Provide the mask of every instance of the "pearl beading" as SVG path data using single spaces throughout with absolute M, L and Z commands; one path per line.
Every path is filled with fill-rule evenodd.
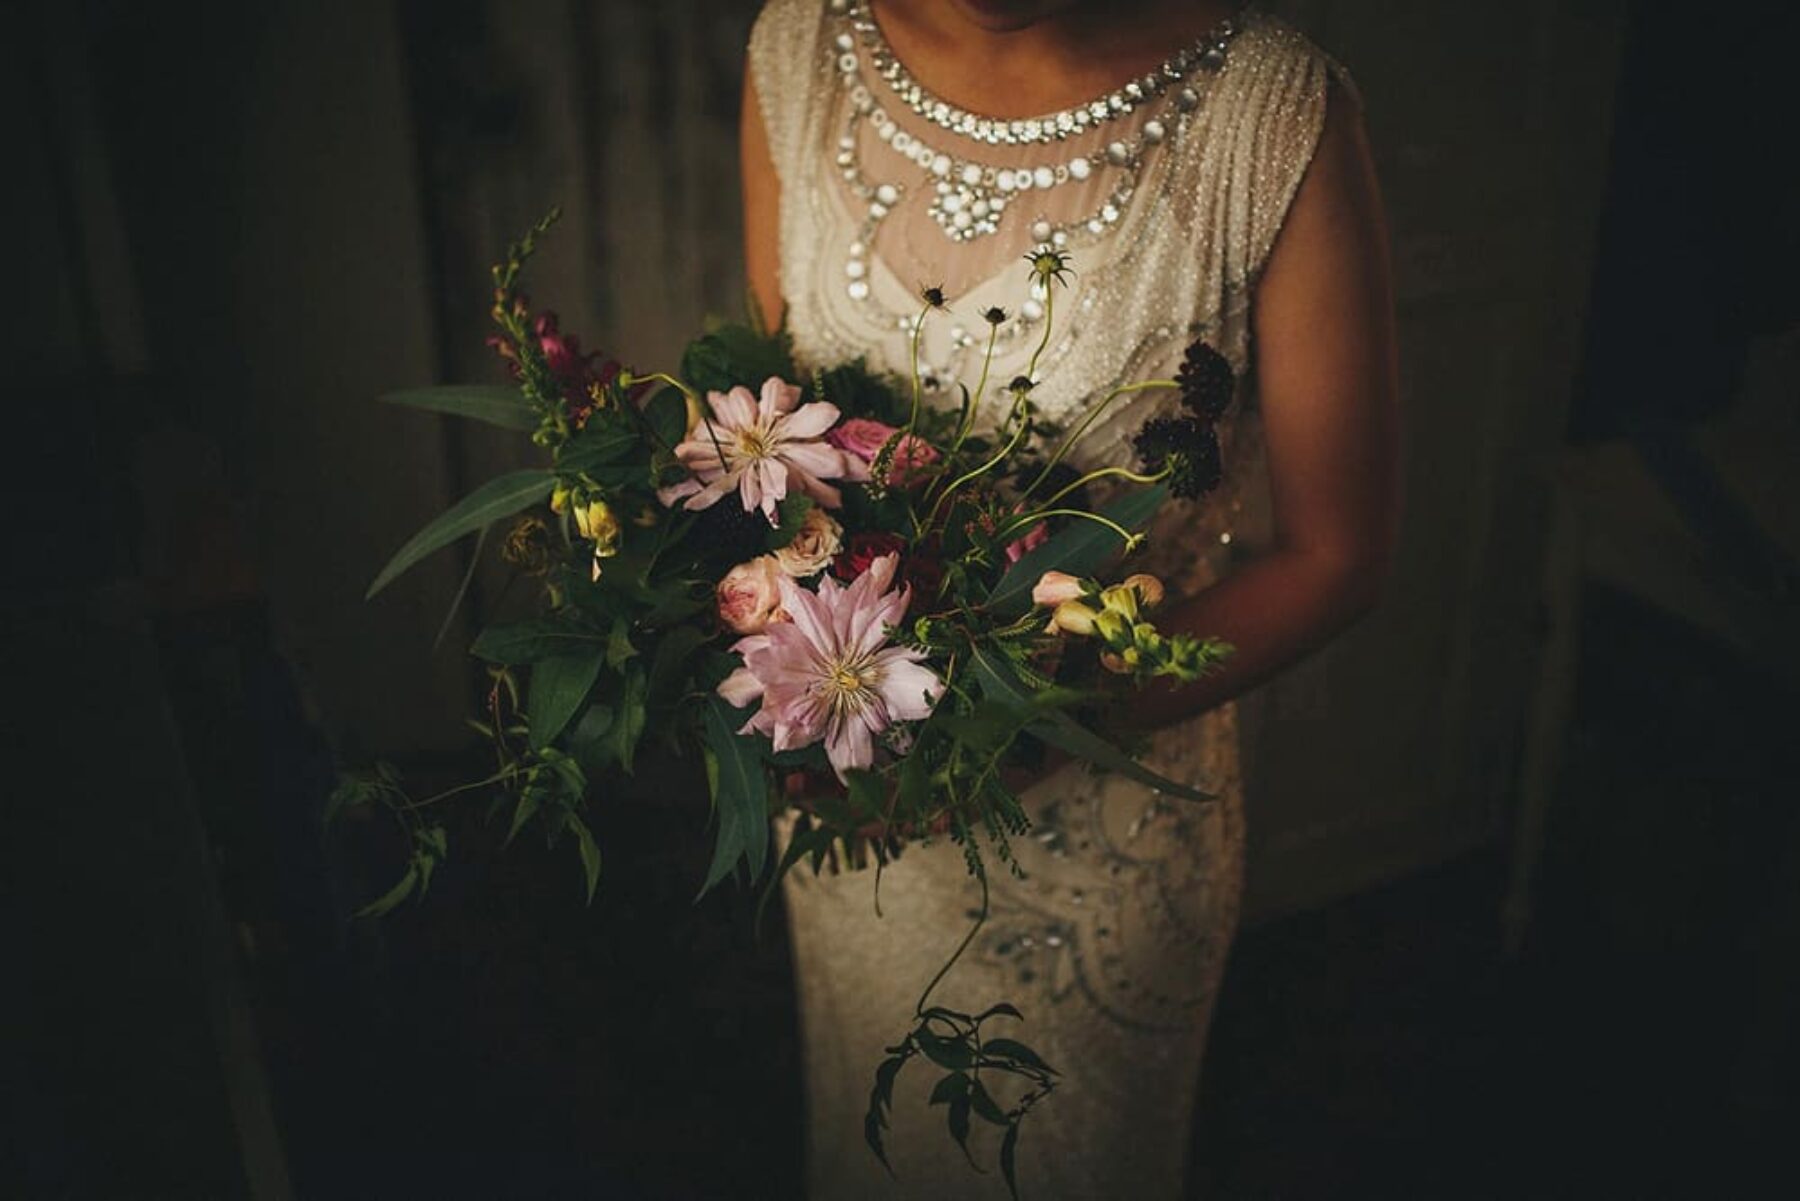
M 954 243 L 998 232 L 1001 215 L 1030 192 L 1087 180 L 1104 166 L 1119 171 L 1119 183 L 1088 213 L 1058 224 L 1039 216 L 1029 230 L 1034 244 L 1062 250 L 1093 244 L 1120 223 L 1137 188 L 1148 151 L 1177 136 L 1201 105 L 1203 93 L 1189 78 L 1197 68 L 1210 78 L 1222 71 L 1240 26 L 1228 18 L 1154 72 L 1098 100 L 1046 117 L 1009 123 L 976 117 L 939 101 L 917 85 L 893 57 L 864 0 L 830 0 L 842 26 L 825 44 L 849 103 L 835 161 L 850 192 L 867 206 L 845 259 L 846 293 L 861 308 L 878 310 L 869 278 L 869 249 L 882 222 L 908 193 L 900 180 L 871 178 L 860 152 L 860 125 L 866 121 L 883 145 L 924 172 L 923 186 L 933 188 L 927 214 Z M 1123 116 L 1174 89 L 1158 115 L 1144 122 L 1135 137 L 1114 139 L 1097 152 L 1030 167 L 995 168 L 943 150 L 900 128 L 865 80 L 859 47 L 901 101 L 916 114 L 956 135 L 993 146 L 1056 142 Z M 922 384 L 929 393 L 946 389 L 981 339 L 960 324 L 951 331 L 950 361 L 921 364 Z M 996 331 L 997 346 L 1004 347 L 1029 334 L 1045 314 L 1043 284 L 1034 280 L 1028 297 Z M 918 314 L 879 309 L 874 317 L 910 334 Z
M 869 48 L 872 66 L 898 99 L 919 116 L 947 130 L 992 145 L 1014 145 L 1060 141 L 1126 115 L 1190 76 L 1196 70 L 1215 71 L 1224 65 L 1230 42 L 1238 32 L 1237 22 L 1228 17 L 1189 46 L 1170 56 L 1156 69 L 1097 100 L 1041 117 L 1009 120 L 985 118 L 939 100 L 918 83 L 888 48 L 864 0 L 832 0 L 832 11 L 846 15 Z
M 830 53 L 850 98 L 850 136 L 840 141 L 839 163 L 852 187 L 880 219 L 903 194 L 898 184 L 870 184 L 859 179 L 854 126 L 865 118 L 881 140 L 927 173 L 926 183 L 935 190 L 926 212 L 948 237 L 959 242 L 997 232 L 1000 215 L 1018 194 L 1085 180 L 1105 165 L 1123 171 L 1121 185 L 1087 217 L 1074 222 L 1097 236 L 1118 220 L 1136 183 L 1144 152 L 1169 137 L 1171 121 L 1198 108 L 1202 96 L 1193 86 L 1178 87 L 1161 117 L 1146 121 L 1135 138 L 1111 140 L 1100 152 L 1030 167 L 994 168 L 939 149 L 898 127 L 863 78 L 859 42 L 876 72 L 914 113 L 958 135 L 994 146 L 1058 141 L 1128 114 L 1187 78 L 1196 67 L 1213 74 L 1222 68 L 1237 27 L 1229 18 L 1189 47 L 1168 58 L 1160 69 L 1094 102 L 1044 117 L 1009 122 L 977 117 L 931 96 L 918 85 L 892 55 L 864 0 L 833 2 L 847 25 L 830 42 Z M 1036 240 L 1049 244 L 1049 234 Z

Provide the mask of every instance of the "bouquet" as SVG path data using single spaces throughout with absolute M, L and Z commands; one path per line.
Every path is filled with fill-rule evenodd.
M 981 314 L 990 331 L 982 376 L 953 409 L 924 405 L 916 354 L 923 328 L 946 303 L 940 288 L 921 290 L 910 379 L 886 380 L 857 361 L 802 372 L 784 335 L 720 324 L 689 345 L 676 373 L 639 374 L 580 346 L 520 291 L 521 274 L 554 211 L 493 268 L 493 345 L 510 367 L 515 387 L 437 386 L 388 398 L 526 433 L 548 461 L 482 485 L 406 543 L 373 581 L 371 596 L 420 559 L 461 538 L 507 522 L 500 555 L 542 593 L 534 615 L 486 627 L 470 648 L 493 678 L 480 733 L 493 744 L 494 771 L 447 794 L 415 799 L 390 765 L 344 776 L 331 805 L 385 805 L 408 833 L 412 854 L 397 884 L 362 912 L 376 915 L 425 890 L 448 842 L 427 808 L 455 793 L 495 794 L 510 811 L 508 841 L 530 825 L 575 847 L 590 902 L 602 860 L 586 814 L 655 744 L 701 757 L 712 800 L 712 852 L 701 895 L 734 875 L 768 895 L 800 863 L 889 861 L 912 840 L 946 839 L 958 846 L 987 903 L 990 861 L 1016 871 L 1009 844 L 1031 824 L 1009 783 L 1011 769 L 1040 767 L 1046 746 L 1198 803 L 1208 794 L 1153 772 L 1095 729 L 1091 716 L 1149 680 L 1193 681 L 1230 653 L 1226 644 L 1156 627 L 1164 586 L 1150 574 L 1103 575 L 1169 497 L 1195 497 L 1219 481 L 1219 447 L 1212 427 L 1234 388 L 1225 359 L 1196 342 L 1178 379 L 1136 382 L 1095 399 L 1068 430 L 1042 421 L 1031 398 L 1068 260 L 1047 246 L 1027 258 L 1047 315 L 1028 372 L 1003 384 L 987 378 L 1002 309 Z M 1019 1040 L 992 1035 L 989 1024 L 1023 1017 L 1003 1000 L 975 1015 L 928 1004 L 932 991 L 979 929 L 981 918 L 924 991 L 913 1022 L 877 1068 L 864 1132 L 879 1158 L 896 1074 L 919 1057 L 945 1071 L 933 1095 L 964 1153 L 972 1116 L 1003 1127 L 1001 1165 L 1010 1188 L 1020 1121 L 1055 1086 L 1056 1072 Z M 1147 421 L 1135 441 L 1141 462 L 1076 473 L 1068 459 L 1088 429 L 1126 394 L 1179 388 L 1187 413 Z M 775 853 L 770 818 L 793 810 L 786 851 Z M 1017 1100 L 1003 1108 L 988 1084 L 1011 1075 Z

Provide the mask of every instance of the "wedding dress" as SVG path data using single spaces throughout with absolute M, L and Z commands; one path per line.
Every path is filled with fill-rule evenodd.
M 904 376 L 923 285 L 943 285 L 951 310 L 927 318 L 919 355 L 931 399 L 946 404 L 979 373 L 990 305 L 1006 309 L 990 378 L 1002 383 L 1025 371 L 1048 316 L 1054 320 L 1032 395 L 1045 417 L 1065 422 L 1115 385 L 1173 374 L 1188 343 L 1203 337 L 1243 375 L 1250 361 L 1250 295 L 1318 139 L 1335 65 L 1290 28 L 1252 10 L 1175 55 L 1162 69 L 1088 105 L 1032 122 L 989 121 L 936 100 L 893 58 L 872 12 L 857 0 L 770 0 L 755 25 L 747 59 L 780 185 L 780 282 L 798 359 L 810 365 L 861 357 Z M 1067 766 L 1025 794 L 1033 830 L 1015 843 L 1023 879 L 992 863 L 990 918 L 932 998 L 969 1013 L 1006 999 L 1024 1012 L 1015 1033 L 1062 1073 L 1059 1088 L 1027 1117 L 1018 1146 L 1019 1184 L 1025 1198 L 1178 1198 L 1182 1193 L 1192 1109 L 1208 1022 L 1237 915 L 1244 848 L 1237 709 L 1230 703 L 1157 733 L 1146 762 L 1218 795 L 1210 806 L 1165 798 L 1131 781 Z M 876 916 L 873 871 L 791 872 L 784 887 L 797 972 L 808 1101 L 808 1180 L 813 1201 L 859 1198 L 1003 1198 L 995 1130 L 977 1119 L 970 1145 L 981 1175 L 958 1153 L 927 1093 L 940 1073 L 917 1061 L 901 1074 L 885 1144 L 897 1178 L 889 1178 L 864 1143 L 862 1119 L 882 1049 L 906 1034 L 920 993 L 971 925 L 981 895 L 954 844 L 912 845 L 884 871 Z M 1226 483 L 1200 501 L 1170 503 L 1132 569 L 1157 572 L 1176 594 L 1202 590 L 1268 539 L 1266 485 L 1253 381 L 1247 381 L 1220 423 Z M 1076 465 L 1132 464 L 1130 439 L 1147 417 L 1173 411 L 1174 395 L 1147 391 L 1121 400 L 1081 444 Z M 1046 241 L 1067 252 L 1074 277 L 1052 297 L 1031 290 L 1025 254 Z

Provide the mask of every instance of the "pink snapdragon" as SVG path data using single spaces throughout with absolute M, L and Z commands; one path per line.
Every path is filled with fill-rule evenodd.
M 874 763 L 874 737 L 898 722 L 927 718 L 943 688 L 936 674 L 920 664 L 924 652 L 888 644 L 887 629 L 903 619 L 911 589 L 890 590 L 899 557 L 888 555 L 876 560 L 848 587 L 822 575 L 815 594 L 784 575 L 779 581 L 782 609 L 789 618 L 733 645 L 745 664 L 719 685 L 717 693 L 733 705 L 744 706 L 760 699 L 762 705 L 741 731 L 768 734 L 777 753 L 823 741 L 828 759 L 840 780 L 853 768 L 868 768 Z
M 778 522 L 778 503 L 794 488 L 828 509 L 841 507 L 841 493 L 826 480 L 867 480 L 867 465 L 856 456 L 826 442 L 822 436 L 839 420 L 839 408 L 823 400 L 801 405 L 801 389 L 772 376 L 762 386 L 760 399 L 740 385 L 726 393 L 708 392 L 707 406 L 710 410 L 675 449 L 693 476 L 659 493 L 659 500 L 671 507 L 681 501 L 687 509 L 705 509 L 731 493 L 740 492 L 745 511 L 760 509 L 773 525 Z

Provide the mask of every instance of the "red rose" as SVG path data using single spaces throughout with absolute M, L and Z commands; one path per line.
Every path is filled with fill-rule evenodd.
M 853 580 L 862 574 L 874 560 L 889 554 L 899 554 L 906 549 L 906 541 L 898 535 L 884 532 L 857 533 L 850 537 L 847 548 L 833 560 L 834 573 L 845 581 Z
M 945 572 L 942 561 L 933 555 L 916 553 L 904 559 L 900 573 L 902 578 L 912 589 L 909 601 L 909 612 L 916 614 L 925 611 L 937 603 Z

